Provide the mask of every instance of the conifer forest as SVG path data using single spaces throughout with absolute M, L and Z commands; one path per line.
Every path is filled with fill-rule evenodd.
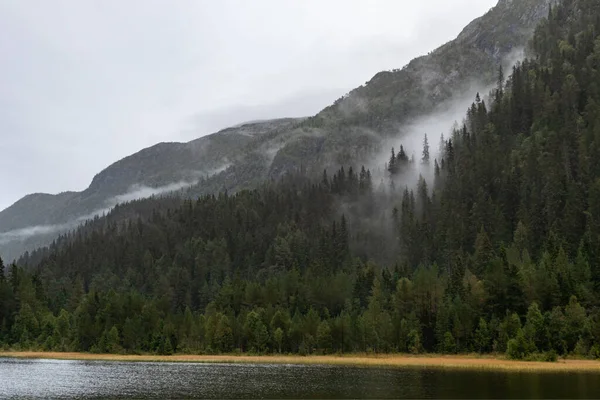
M 406 153 L 401 138 L 390 152 L 385 165 L 344 165 L 316 176 L 301 169 L 253 189 L 191 197 L 164 196 L 120 204 L 108 216 L 96 218 L 44 248 L 26 254 L 14 262 L 0 262 L 0 348 L 138 354 L 294 353 L 299 354 L 360 353 L 494 353 L 517 359 L 553 359 L 566 355 L 600 359 L 600 3 L 596 0 L 566 0 L 555 6 L 535 31 L 525 59 L 510 70 L 499 70 L 495 90 L 475 96 L 461 123 L 439 140 L 439 132 L 423 132 L 422 152 L 415 155 Z

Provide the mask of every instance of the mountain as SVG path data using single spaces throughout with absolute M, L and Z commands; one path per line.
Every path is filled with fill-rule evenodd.
M 87 219 L 105 213 L 117 204 L 144 197 L 177 191 L 194 185 L 212 175 L 217 175 L 235 163 L 244 158 L 244 150 L 252 143 L 270 132 L 285 130 L 301 121 L 303 119 L 281 119 L 244 124 L 202 137 L 187 143 L 160 143 L 118 161 L 96 175 L 87 189 L 81 192 L 67 192 L 54 195 L 40 193 L 28 195 L 0 213 L 0 254 L 9 259 L 16 257 L 24 252 L 49 243 L 60 234 L 74 228 Z
M 532 54 L 496 83 L 486 100 L 475 94 L 462 120 L 441 143 L 442 150 L 433 158 L 425 142 L 421 160 L 410 159 L 404 150 L 390 151 L 382 185 L 374 184 L 371 170 L 342 167 L 313 178 L 302 169 L 250 190 L 202 196 L 193 200 L 174 197 L 138 200 L 118 207 L 107 218 L 98 218 L 50 248 L 24 258 L 6 271 L 0 262 L 0 347 L 30 350 L 142 353 L 345 353 L 488 353 L 532 361 L 556 361 L 558 356 L 600 359 L 600 108 L 600 3 L 596 0 L 562 0 L 538 26 L 528 51 Z M 424 172 L 432 172 L 432 179 L 423 178 Z M 130 215 L 121 220 L 115 214 Z
M 315 178 L 300 169 L 250 190 L 206 195 L 193 200 L 174 196 L 140 200 L 116 207 L 116 211 L 83 226 L 57 244 L 6 268 L 0 262 L 0 346 L 28 350 L 145 353 L 229 353 L 234 352 L 315 354 L 352 352 L 395 353 L 401 352 L 478 353 L 506 354 L 506 358 L 556 362 L 558 356 L 600 359 L 600 90 L 600 3 L 596 0 L 562 0 L 537 27 L 528 51 L 532 54 L 496 83 L 486 100 L 475 95 L 462 120 L 441 143 L 441 151 L 433 159 L 425 142 L 421 160 L 411 159 L 403 150 L 391 151 L 380 185 L 374 184 L 371 170 L 340 167 Z M 431 172 L 432 179 L 423 178 L 423 172 Z
M 107 210 L 116 203 L 147 195 L 184 190 L 189 197 L 226 190 L 231 191 L 254 187 L 261 182 L 279 178 L 288 172 L 303 169 L 314 174 L 346 164 L 371 164 L 383 151 L 387 151 L 387 141 L 407 135 L 407 127 L 422 118 L 441 112 L 466 94 L 469 99 L 476 90 L 487 90 L 496 82 L 498 67 L 503 64 L 509 66 L 530 40 L 533 29 L 540 20 L 547 15 L 551 0 L 501 0 L 493 9 L 467 26 L 457 38 L 425 56 L 415 59 L 402 69 L 378 73 L 366 84 L 352 91 L 313 117 L 305 119 L 286 119 L 254 123 L 224 130 L 188 143 L 161 143 L 118 161 L 98 174 L 87 189 L 79 193 L 70 192 L 57 195 L 38 194 L 26 196 L 0 213 L 0 253 L 10 260 L 24 251 L 47 243 L 59 233 L 71 228 L 90 216 Z
M 501 0 L 496 6 L 483 16 L 473 21 L 463 29 L 456 39 L 444 45 L 427 55 L 413 60 L 402 69 L 377 73 L 367 84 L 356 89 L 317 116 L 329 123 L 347 122 L 364 123 L 365 119 L 373 125 L 378 126 L 391 122 L 391 129 L 395 128 L 394 123 L 432 112 L 438 106 L 457 94 L 467 91 L 472 95 L 473 83 L 492 84 L 496 82 L 498 66 L 509 56 L 517 57 L 527 44 L 535 27 L 539 21 L 547 16 L 551 0 Z

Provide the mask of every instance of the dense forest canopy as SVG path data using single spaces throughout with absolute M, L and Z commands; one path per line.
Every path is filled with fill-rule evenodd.
M 499 71 L 498 84 L 487 102 L 477 95 L 460 128 L 443 141 L 438 159 L 431 159 L 427 137 L 420 157 L 408 157 L 401 146 L 390 154 L 385 180 L 375 183 L 368 169 L 346 167 L 315 180 L 301 172 L 251 191 L 205 196 L 191 202 L 172 199 L 138 201 L 114 211 L 132 214 L 124 224 L 103 217 L 49 247 L 22 258 L 17 265 L 0 266 L 0 344 L 5 347 L 106 352 L 296 352 L 300 353 L 365 351 L 386 352 L 505 352 L 513 358 L 541 357 L 551 359 L 558 353 L 600 358 L 600 47 L 600 3 L 592 0 L 566 0 L 551 10 L 548 19 L 537 28 L 531 44 L 532 56 L 507 73 Z M 405 177 L 418 171 L 432 171 L 433 179 L 420 178 L 416 187 L 407 187 Z

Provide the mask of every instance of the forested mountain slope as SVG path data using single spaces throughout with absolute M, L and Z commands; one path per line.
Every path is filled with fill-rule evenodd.
M 590 0 L 564 0 L 535 31 L 531 57 L 500 78 L 487 104 L 478 95 L 466 115 L 465 124 L 444 141 L 440 159 L 432 159 L 427 145 L 418 160 L 410 160 L 401 147 L 391 153 L 384 182 L 374 182 L 368 170 L 341 169 L 317 179 L 298 173 L 259 188 L 166 205 L 123 223 L 98 220 L 96 229 L 82 230 L 34 265 L 23 259 L 24 267 L 10 266 L 0 272 L 0 340 L 10 347 L 67 350 L 170 353 L 175 352 L 279 351 L 292 352 L 373 351 L 506 352 L 510 358 L 554 359 L 558 353 L 600 358 L 600 219 L 600 3 Z M 433 181 L 420 180 L 416 188 L 403 186 L 407 175 L 432 169 Z
M 60 234 L 69 231 L 95 215 L 101 215 L 117 204 L 133 199 L 152 195 L 179 191 L 204 181 L 211 176 L 218 175 L 232 165 L 245 158 L 245 151 L 252 142 L 260 141 L 261 137 L 269 132 L 284 130 L 298 123 L 302 119 L 282 119 L 246 124 L 232 128 L 185 143 L 160 143 L 118 161 L 96 175 L 87 189 L 81 192 L 69 192 L 53 195 L 39 193 L 26 196 L 0 213 L 0 252 L 10 259 L 17 257 L 24 252 L 48 244 Z
M 189 143 L 162 143 L 139 152 L 113 164 L 96 176 L 88 189 L 80 193 L 66 193 L 55 196 L 41 194 L 29 195 L 0 213 L 0 251 L 8 260 L 17 257 L 25 251 L 48 243 L 59 234 L 73 228 L 87 218 L 137 194 L 163 192 L 190 187 L 186 193 L 190 197 L 227 190 L 231 192 L 246 188 L 252 188 L 270 179 L 277 179 L 286 173 L 303 168 L 312 174 L 320 174 L 323 168 L 337 168 L 341 165 L 372 165 L 381 151 L 387 151 L 387 140 L 404 136 L 409 125 L 420 118 L 433 115 L 467 93 L 471 98 L 471 93 L 495 83 L 497 67 L 508 58 L 512 58 L 526 45 L 537 22 L 546 16 L 551 0 L 501 0 L 490 12 L 469 24 L 457 38 L 427 55 L 414 60 L 402 69 L 379 73 L 363 86 L 354 90 L 315 116 L 306 120 L 287 119 L 262 122 L 225 130 Z M 428 132 L 437 135 L 441 132 Z

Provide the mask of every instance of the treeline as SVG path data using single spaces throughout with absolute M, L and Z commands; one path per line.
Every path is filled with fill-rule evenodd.
M 341 271 L 328 277 L 306 271 L 302 277 L 297 269 L 281 272 L 262 283 L 226 277 L 205 309 L 194 311 L 190 305 L 177 305 L 176 286 L 168 283 L 163 296 L 149 296 L 132 289 L 85 290 L 81 281 L 77 282 L 67 304 L 57 312 L 50 310 L 42 301 L 48 297 L 37 276 L 31 277 L 14 265 L 0 284 L 3 301 L 3 341 L 14 348 L 63 351 L 122 352 L 132 353 L 147 352 L 170 354 L 174 352 L 207 353 L 239 351 L 313 353 L 373 351 L 378 352 L 506 352 L 517 359 L 545 351 L 544 357 L 572 353 L 586 357 L 598 357 L 597 333 L 600 326 L 597 313 L 589 313 L 573 296 L 564 307 L 556 306 L 546 312 L 536 303 L 531 304 L 524 315 L 507 311 L 500 317 L 493 313 L 493 300 L 486 299 L 488 286 L 473 275 L 464 278 L 462 295 L 451 296 L 448 292 L 450 278 L 435 266 L 418 268 L 410 278 L 398 278 L 398 272 L 376 271 L 373 265 L 359 265 L 357 276 Z M 18 309 L 12 320 L 5 315 Z M 209 288 L 199 290 L 200 296 Z M 7 301 L 12 293 L 17 295 Z
M 507 80 L 500 70 L 497 87 L 487 103 L 478 96 L 468 111 L 463 126 L 444 139 L 439 159 L 431 160 L 427 140 L 420 159 L 408 158 L 402 146 L 389 158 L 386 181 L 375 185 L 368 169 L 341 169 L 314 181 L 300 173 L 253 191 L 207 196 L 129 218 L 126 222 L 98 222 L 94 229 L 82 229 L 47 252 L 38 253 L 0 271 L 0 341 L 5 347 L 108 352 L 292 352 L 296 353 L 369 351 L 378 352 L 506 352 L 510 357 L 551 359 L 568 353 L 597 359 L 600 355 L 600 77 L 600 4 L 590 0 L 567 0 L 552 9 L 548 19 L 537 28 L 531 46 L 537 56 L 516 66 Z M 428 184 L 422 177 L 414 190 L 402 184 L 404 176 L 431 170 L 434 177 Z

